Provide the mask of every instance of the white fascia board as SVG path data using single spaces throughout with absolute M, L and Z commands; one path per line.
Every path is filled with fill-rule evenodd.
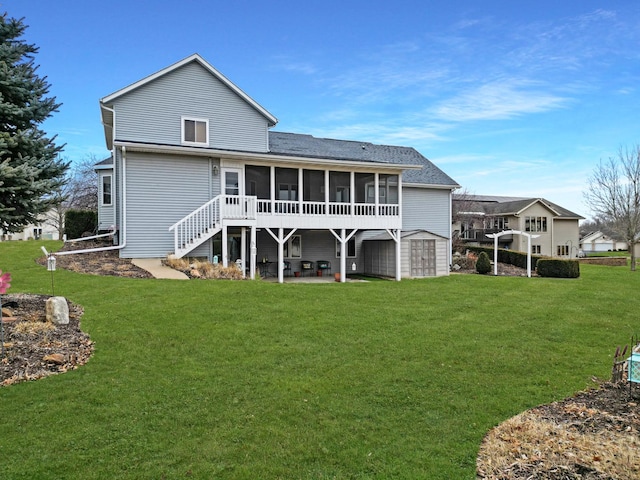
M 412 169 L 421 169 L 423 166 L 412 164 L 394 164 L 374 162 L 326 159 L 321 157 L 307 157 L 278 155 L 266 153 L 234 151 L 195 147 L 178 146 L 151 144 L 143 144 L 134 142 L 116 141 L 114 147 L 124 146 L 129 153 L 133 151 L 149 153 L 182 154 L 205 157 L 216 157 L 233 160 L 251 160 L 270 164 L 309 164 L 317 166 L 339 167 L 365 171 L 376 170 L 383 170 L 397 172 Z
M 519 211 L 515 212 L 515 215 L 522 215 L 524 211 L 528 209 L 536 203 L 540 203 L 542 205 L 552 213 L 557 216 L 560 214 L 549 205 L 541 199 L 537 198 L 538 199 L 533 199 L 531 202 L 521 209 Z
M 416 183 L 411 183 L 403 181 L 403 187 L 422 188 L 435 189 L 454 190 L 462 186 L 456 184 L 454 185 L 432 184 Z M 418 165 L 412 165 L 408 168 L 404 167 L 404 169 L 420 169 L 424 167 Z

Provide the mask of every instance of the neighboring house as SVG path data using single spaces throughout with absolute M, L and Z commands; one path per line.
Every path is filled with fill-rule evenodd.
M 614 251 L 623 250 L 627 250 L 627 242 L 616 240 L 600 231 L 595 231 L 584 236 L 580 241 L 580 248 L 584 253 Z
M 494 245 L 494 239 L 486 236 L 505 231 L 523 232 L 524 234 L 515 233 L 503 235 L 498 238 L 498 247 L 526 252 L 530 240 L 532 253 L 552 257 L 577 258 L 579 253 L 579 222 L 583 217 L 543 198 L 531 198 L 476 195 L 453 195 L 453 202 L 459 221 L 454 224 L 454 234 L 467 244 L 480 245 Z M 530 239 L 526 234 L 531 235 Z
M 21 232 L 9 234 L 0 229 L 0 241 L 15 240 L 30 240 L 34 239 L 37 240 L 41 239 L 46 240 L 60 240 L 58 229 L 47 220 L 48 216 L 54 214 L 53 210 L 52 212 L 45 214 L 40 218 L 41 222 L 36 224 L 30 224 L 24 227 L 24 228 Z
M 234 261 L 244 266 L 252 279 L 256 272 L 281 278 L 286 274 L 340 273 L 343 282 L 347 272 L 386 275 L 396 278 L 447 275 L 450 266 L 451 194 L 459 185 L 413 148 L 318 138 L 308 135 L 270 131 L 277 119 L 198 55 L 193 55 L 99 100 L 107 145 L 113 156 L 95 166 L 99 176 L 99 229 L 107 230 L 115 225 L 121 258 L 161 258 L 170 255 L 208 258 L 226 265 Z

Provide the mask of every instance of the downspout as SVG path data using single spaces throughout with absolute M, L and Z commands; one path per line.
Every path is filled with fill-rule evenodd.
M 121 146 L 122 158 L 122 178 L 121 225 L 122 223 L 121 234 L 118 239 L 122 242 L 118 245 L 107 247 L 101 247 L 52 253 L 54 255 L 66 255 L 86 253 L 115 250 L 120 250 L 126 247 L 126 162 L 126 146 Z M 115 145 L 113 145 L 115 138 L 112 139 L 112 146 L 113 170 L 114 178 L 117 178 L 116 172 L 117 170 L 117 151 Z M 115 110 L 105 105 L 100 105 L 105 109 L 111 111 L 113 115 L 113 130 L 112 135 L 115 137 L 116 115 Z

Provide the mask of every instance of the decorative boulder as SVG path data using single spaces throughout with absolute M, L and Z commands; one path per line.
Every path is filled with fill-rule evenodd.
M 46 320 L 58 325 L 67 325 L 69 322 L 69 310 L 66 298 L 57 296 L 59 297 L 51 297 L 47 299 L 45 308 L 46 314 Z

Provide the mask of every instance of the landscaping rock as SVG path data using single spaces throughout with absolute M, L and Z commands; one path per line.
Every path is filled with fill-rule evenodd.
M 3 307 L 1 311 L 1 316 L 4 317 L 13 317 L 13 313 L 10 309 Z
M 57 296 L 59 297 L 52 297 L 47 299 L 45 308 L 46 314 L 46 320 L 58 325 L 67 325 L 69 322 L 69 310 L 66 298 Z

